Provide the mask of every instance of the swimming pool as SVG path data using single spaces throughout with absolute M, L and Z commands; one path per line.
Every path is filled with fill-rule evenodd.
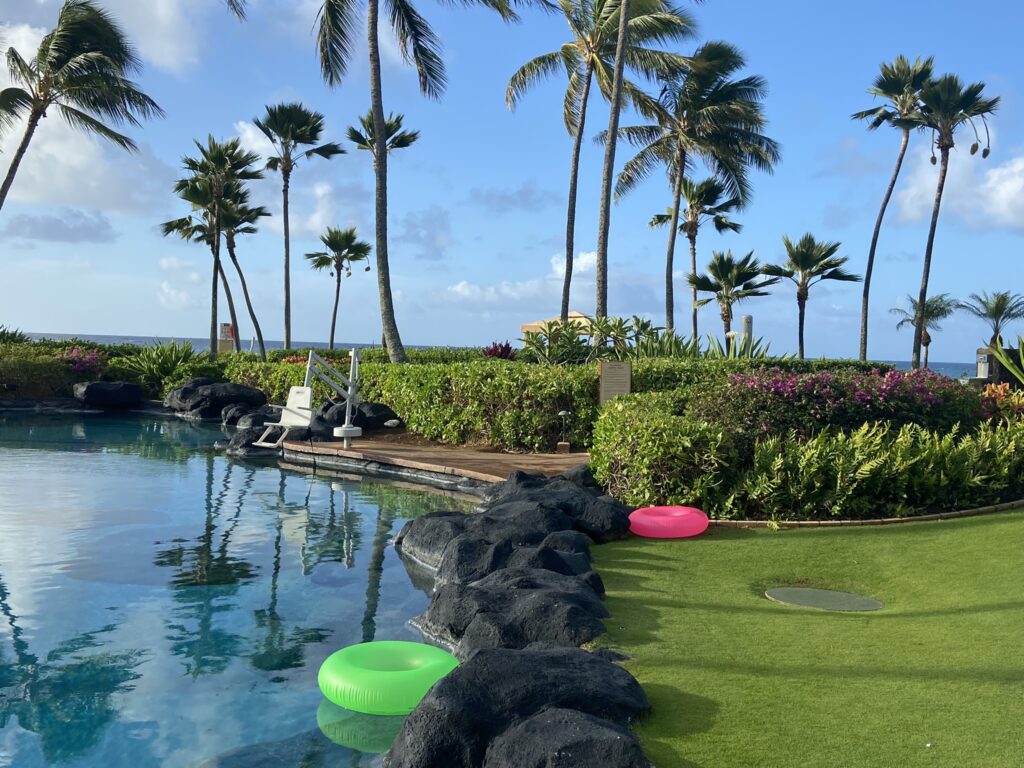
M 435 509 L 467 507 L 423 490 L 355 479 L 316 477 L 272 466 L 235 463 L 207 450 L 220 432 L 180 422 L 114 417 L 0 416 L 0 766 L 33 767 L 256 766 L 376 765 L 379 758 L 333 742 L 316 726 L 321 697 L 315 682 L 318 665 L 335 649 L 369 639 L 421 639 L 406 621 L 426 608 L 429 597 L 414 585 L 389 541 L 404 520 Z M 338 720 L 329 735 L 356 747 L 380 749 L 398 722 L 363 723 L 320 709 L 321 720 Z

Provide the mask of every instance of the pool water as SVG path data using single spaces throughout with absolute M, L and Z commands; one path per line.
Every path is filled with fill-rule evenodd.
M 179 422 L 107 417 L 0 416 L 0 766 L 132 767 L 377 766 L 380 758 L 359 749 L 384 750 L 400 721 L 363 719 L 323 706 L 315 676 L 322 661 L 336 649 L 370 639 L 421 639 L 407 621 L 427 607 L 428 595 L 413 583 L 389 542 L 404 520 L 435 509 L 465 507 L 465 503 L 399 485 L 310 475 L 266 465 L 235 463 L 208 450 L 220 431 Z

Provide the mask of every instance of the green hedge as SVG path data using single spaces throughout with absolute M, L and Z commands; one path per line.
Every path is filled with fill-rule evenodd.
M 916 425 L 868 424 L 847 432 L 828 428 L 805 440 L 793 433 L 772 436 L 757 442 L 752 460 L 744 462 L 729 430 L 681 414 L 682 393 L 621 397 L 604 408 L 595 428 L 591 458 L 596 476 L 615 496 L 636 507 L 651 504 L 697 504 L 717 518 L 748 519 L 808 519 L 898 517 L 964 508 L 1024 498 L 1024 420 L 982 425 L 969 432 L 932 430 Z
M 38 348 L 35 344 L 9 344 L 0 346 L 0 396 L 24 398 L 37 398 L 70 397 L 72 393 L 72 385 L 83 378 L 79 375 L 75 374 L 67 363 L 55 357 L 51 350 Z
M 409 363 L 418 364 L 468 362 L 480 360 L 484 357 L 480 348 L 476 347 L 431 347 L 427 348 L 406 348 Z M 321 357 L 330 361 L 348 361 L 351 349 L 342 347 L 331 350 L 320 348 L 271 349 L 267 351 L 268 362 L 280 362 L 289 358 L 301 358 L 304 362 L 310 351 L 314 351 Z M 386 349 L 379 347 L 367 347 L 359 350 L 361 361 L 369 363 L 389 363 L 389 357 Z

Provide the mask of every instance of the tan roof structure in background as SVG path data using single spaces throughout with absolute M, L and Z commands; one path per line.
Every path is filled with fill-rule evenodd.
M 555 317 L 544 320 L 539 320 L 523 324 L 520 328 L 521 333 L 525 334 L 529 332 L 541 332 L 542 328 L 545 324 L 559 321 L 561 317 Z M 584 333 L 589 332 L 591 319 L 588 315 L 575 311 L 568 312 L 568 320 L 579 323 Z

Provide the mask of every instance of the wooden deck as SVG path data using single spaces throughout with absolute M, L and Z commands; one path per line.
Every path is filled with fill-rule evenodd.
M 585 453 L 557 454 L 517 454 L 479 448 L 433 444 L 411 444 L 371 438 L 353 440 L 351 450 L 344 450 L 340 442 L 315 443 L 288 441 L 283 446 L 286 451 L 305 455 L 337 457 L 352 460 L 459 477 L 486 482 L 501 482 L 513 471 L 518 470 L 552 476 L 589 462 L 589 456 Z

